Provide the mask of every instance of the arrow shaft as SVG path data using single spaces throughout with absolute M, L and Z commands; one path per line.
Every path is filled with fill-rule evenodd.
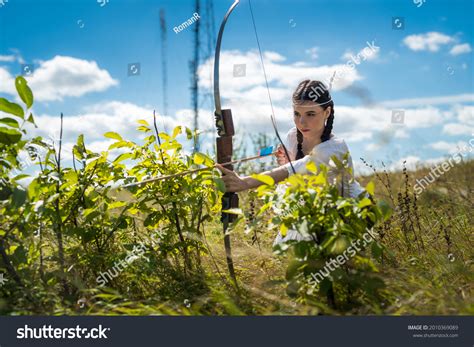
M 200 168 L 186 171 L 174 174 L 157 177 L 121 186 L 123 188 L 131 187 L 162 180 L 177 177 L 202 171 L 209 170 L 210 166 L 205 168 Z M 273 152 L 268 154 L 249 157 L 236 160 L 220 164 L 219 165 L 225 166 L 243 162 L 254 160 L 272 155 L 276 154 L 278 152 Z M 215 163 L 212 167 L 216 167 Z

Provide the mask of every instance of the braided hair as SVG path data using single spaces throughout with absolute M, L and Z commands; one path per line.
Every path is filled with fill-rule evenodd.
M 325 110 L 327 107 L 331 106 L 331 112 L 326 122 L 325 127 L 321 136 L 321 142 L 324 142 L 330 139 L 331 132 L 332 132 L 334 116 L 334 104 L 327 87 L 321 81 L 305 80 L 300 82 L 293 95 L 293 103 L 296 104 L 309 100 L 314 102 Z M 302 142 L 303 144 L 303 135 L 297 128 L 297 149 L 296 160 L 303 158 L 304 156 Z

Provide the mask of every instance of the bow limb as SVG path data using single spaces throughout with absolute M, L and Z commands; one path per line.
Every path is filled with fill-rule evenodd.
M 233 165 L 228 163 L 232 161 L 233 147 L 232 139 L 234 135 L 234 129 L 231 110 L 227 109 L 222 110 L 219 86 L 219 62 L 222 37 L 227 20 L 234 9 L 239 3 L 239 0 L 236 0 L 228 10 L 221 24 L 217 38 L 214 65 L 214 90 L 215 112 L 215 119 L 218 136 L 216 139 L 217 159 L 217 163 L 227 163 L 226 168 L 233 171 Z M 230 214 L 225 212 L 221 212 L 221 220 L 223 224 L 224 238 L 224 244 L 226 253 L 226 257 L 229 273 L 235 285 L 237 286 L 237 282 L 233 262 L 231 250 L 230 236 L 227 232 L 228 227 L 236 218 L 236 214 Z M 222 199 L 222 211 L 237 208 L 239 203 L 237 194 L 233 192 L 226 192 Z

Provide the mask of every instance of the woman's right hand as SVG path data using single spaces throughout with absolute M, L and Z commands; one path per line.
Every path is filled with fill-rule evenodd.
M 289 162 L 289 161 L 281 144 L 280 143 L 277 147 L 277 150 L 275 154 L 277 159 L 277 163 L 281 166 Z

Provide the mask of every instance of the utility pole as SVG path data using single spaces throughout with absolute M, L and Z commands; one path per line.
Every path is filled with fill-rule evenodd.
M 194 145 L 193 152 L 199 151 L 199 145 L 198 132 L 199 126 L 198 122 L 199 112 L 199 91 L 198 87 L 199 79 L 198 70 L 200 57 L 199 53 L 200 45 L 200 20 L 197 20 L 193 26 L 194 39 L 193 40 L 193 59 L 190 63 L 191 77 L 192 107 L 194 115 L 194 122 L 193 126 L 194 134 Z M 200 13 L 200 0 L 195 0 L 195 9 L 194 13 Z
M 213 0 L 205 0 L 205 4 L 201 8 L 201 0 L 195 0 L 195 13 L 199 13 L 200 19 L 193 24 L 193 59 L 189 63 L 191 78 L 191 100 L 193 112 L 193 125 L 195 133 L 194 142 L 194 151 L 199 151 L 200 144 L 199 141 L 199 133 L 203 134 L 206 130 L 199 131 L 199 109 L 205 107 L 209 104 L 210 113 L 209 118 L 213 124 L 214 114 L 213 92 L 209 91 L 203 94 L 199 89 L 199 79 L 198 70 L 199 66 L 202 62 L 212 58 L 216 41 L 215 21 L 214 17 Z M 213 73 L 212 68 L 209 71 L 209 80 L 213 81 Z M 214 132 L 214 128 L 212 123 L 212 129 L 207 130 Z M 203 13 L 200 12 L 202 9 Z
M 163 95 L 162 115 L 168 116 L 168 112 L 167 89 L 167 36 L 165 16 L 165 11 L 162 7 L 160 10 L 160 17 L 161 39 L 161 43 L 162 65 L 162 97 Z M 163 124 L 165 132 L 167 132 L 166 126 Z

